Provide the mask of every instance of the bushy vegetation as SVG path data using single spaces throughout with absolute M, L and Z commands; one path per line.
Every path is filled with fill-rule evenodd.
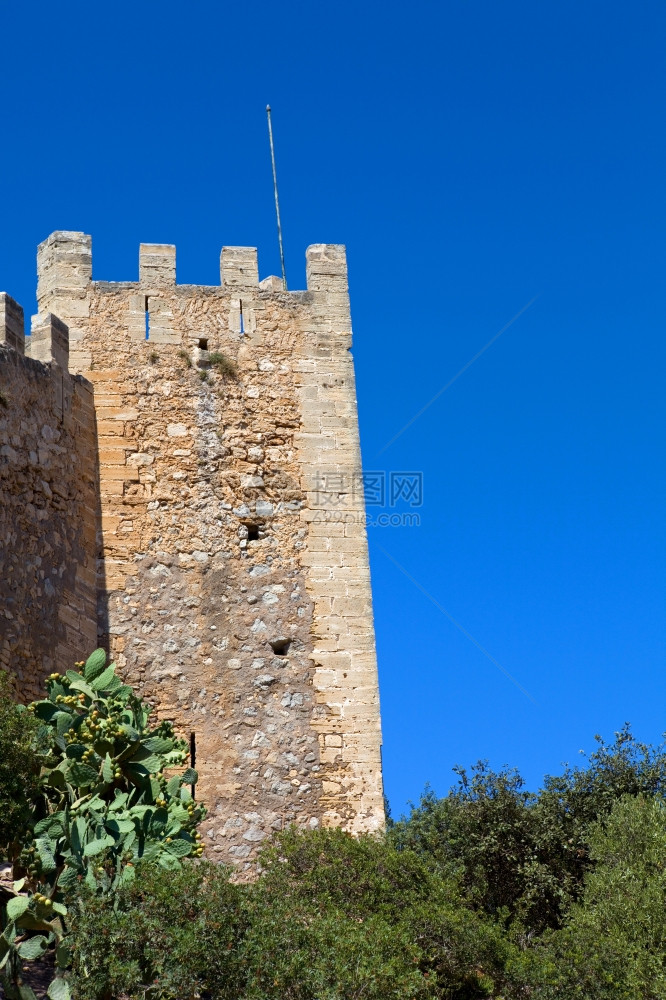
M 100 650 L 76 671 L 49 677 L 47 698 L 24 711 L 12 704 L 6 687 L 0 699 L 0 748 L 15 754 L 0 771 L 0 798 L 12 820 L 0 816 L 1 847 L 15 865 L 14 891 L 5 893 L 0 957 L 6 997 L 33 1000 L 22 969 L 28 961 L 47 954 L 61 965 L 48 993 L 56 1000 L 292 1000 L 666 1000 L 666 751 L 636 742 L 627 727 L 578 766 L 546 780 L 539 793 L 529 793 L 515 770 L 493 772 L 484 762 L 458 772 L 458 783 L 441 799 L 428 790 L 408 816 L 391 825 L 384 836 L 353 838 L 339 830 L 285 831 L 262 851 L 260 876 L 250 884 L 237 882 L 229 870 L 202 860 L 196 826 L 204 814 L 187 787 L 197 778 L 185 765 L 186 748 L 167 725 L 150 728 L 149 710 L 118 678 Z
M 30 802 L 38 787 L 39 765 L 35 744 L 38 727 L 33 717 L 25 708 L 14 703 L 12 689 L 7 675 L 0 671 L 0 860 L 4 860 L 23 840 L 30 821 Z
M 193 801 L 190 788 L 198 779 L 195 770 L 174 771 L 187 760 L 187 744 L 175 737 L 170 722 L 149 728 L 150 709 L 117 676 L 104 651 L 96 650 L 78 669 L 49 675 L 46 698 L 21 710 L 2 699 L 0 744 L 21 736 L 26 760 L 16 769 L 19 777 L 27 773 L 26 783 L 16 802 L 16 827 L 7 831 L 7 839 L 1 846 L 13 865 L 13 892 L 4 891 L 3 931 L 0 940 L 0 976 L 6 997 L 32 1000 L 32 990 L 23 983 L 24 963 L 51 953 L 63 974 L 71 961 L 68 903 L 83 888 L 109 900 L 136 876 L 138 862 L 151 863 L 169 871 L 179 870 L 182 857 L 202 855 L 196 826 L 206 811 Z M 58 974 L 48 990 L 53 1000 L 66 1000 L 70 993 L 65 976 Z M 1 793 L 7 796 L 15 790 L 15 779 L 8 774 L 9 787 Z

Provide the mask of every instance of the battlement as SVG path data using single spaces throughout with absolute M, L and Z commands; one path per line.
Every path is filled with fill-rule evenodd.
M 84 317 L 88 315 L 84 302 L 92 280 L 92 239 L 90 235 L 78 232 L 56 231 L 39 245 L 37 255 L 38 288 L 37 295 L 40 313 L 45 302 L 53 297 L 64 297 L 72 302 L 73 315 Z M 281 279 L 273 276 L 259 280 L 257 247 L 224 246 L 220 256 L 220 287 L 228 291 L 249 290 L 284 294 Z M 345 246 L 333 244 L 314 244 L 306 250 L 307 291 L 317 293 L 347 293 L 347 269 Z M 176 285 L 176 248 L 173 244 L 140 244 L 138 282 L 131 282 L 148 291 L 168 288 Z
M 68 371 L 69 351 L 69 330 L 67 325 L 56 316 L 50 313 L 42 314 L 33 317 L 31 336 L 26 344 L 24 325 L 24 310 L 13 298 L 3 291 L 0 295 L 0 346 L 10 349 L 22 356 L 26 355 L 34 360 L 46 363 L 55 362 L 62 370 Z
M 25 352 L 24 310 L 11 296 L 3 292 L 0 295 L 0 345 L 12 349 L 23 356 Z
M 54 362 L 64 370 L 68 370 L 69 354 L 69 330 L 67 325 L 51 313 L 34 317 L 29 345 L 29 356 L 36 360 L 44 362 Z

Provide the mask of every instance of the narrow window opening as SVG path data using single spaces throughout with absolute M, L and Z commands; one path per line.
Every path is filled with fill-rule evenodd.
M 149 308 L 149 297 L 145 295 L 145 339 L 148 340 L 149 338 L 150 317 Z
M 259 526 L 255 524 L 248 524 L 247 527 L 247 542 L 257 541 L 259 538 Z
M 270 641 L 269 643 L 276 656 L 286 656 L 291 644 L 291 639 L 281 638 Z
M 245 333 L 244 326 L 243 305 L 242 300 L 239 300 L 240 318 L 240 333 L 243 334 Z
M 191 732 L 190 737 L 189 743 L 190 747 L 190 764 L 193 769 L 196 763 L 196 736 L 194 732 Z M 195 800 L 195 786 L 193 783 L 191 786 L 191 791 L 192 799 Z
M 208 351 L 208 340 L 205 338 L 200 338 L 198 341 L 198 346 L 200 350 Z

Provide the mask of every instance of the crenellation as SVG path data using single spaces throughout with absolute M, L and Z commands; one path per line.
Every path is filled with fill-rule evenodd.
M 139 283 L 147 290 L 173 286 L 176 282 L 176 247 L 172 245 L 158 244 L 141 244 L 139 251 Z
M 67 325 L 51 313 L 33 317 L 30 341 L 28 346 L 30 357 L 46 363 L 53 361 L 63 369 L 68 371 L 69 353 L 69 330 Z
M 24 310 L 11 296 L 3 292 L 0 295 L 0 346 L 4 346 L 22 355 L 25 353 Z
M 251 247 L 222 247 L 220 259 L 220 266 L 221 286 L 227 289 L 253 289 L 259 285 L 257 248 Z

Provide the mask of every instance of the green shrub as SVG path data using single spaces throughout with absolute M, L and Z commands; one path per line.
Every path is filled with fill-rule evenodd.
M 35 743 L 37 724 L 32 715 L 14 702 L 12 687 L 6 674 L 0 670 L 0 859 L 16 852 L 17 844 L 21 842 L 30 824 L 31 812 L 30 802 L 38 789 L 39 763 Z
M 363 836 L 356 839 L 339 830 L 300 832 L 292 830 L 279 837 L 275 846 L 262 853 L 264 871 L 257 883 L 247 889 L 249 926 L 244 945 L 248 975 L 245 1000 L 352 1000 L 358 996 L 368 1000 L 415 1000 L 420 997 L 454 997 L 464 1000 L 489 996 L 501 977 L 508 951 L 494 927 L 464 906 L 456 881 L 432 872 L 420 857 L 409 851 L 397 851 L 383 838 Z
M 113 901 L 87 890 L 72 906 L 74 948 L 72 991 L 76 1000 L 110 1000 L 121 996 L 130 1000 L 184 1000 L 204 996 L 211 1000 L 241 1000 L 244 975 L 239 948 L 244 926 L 241 888 L 229 882 L 227 870 L 215 864 L 185 862 L 180 870 L 166 876 L 156 865 L 139 865 L 136 880 L 120 888 Z

